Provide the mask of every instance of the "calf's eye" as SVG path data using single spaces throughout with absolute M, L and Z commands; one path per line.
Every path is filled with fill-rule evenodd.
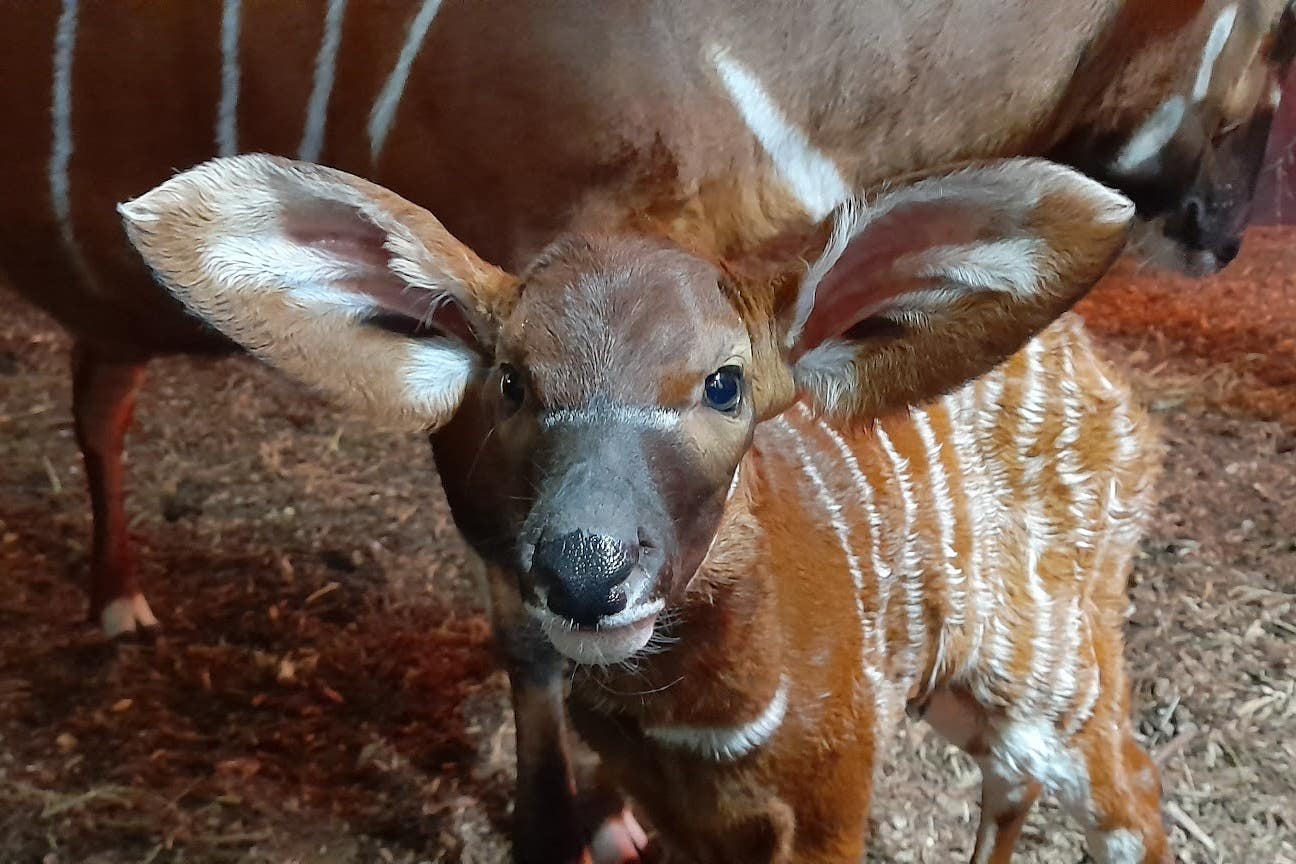
M 514 367 L 507 363 L 500 366 L 500 390 L 502 398 L 512 406 L 516 407 L 521 404 L 525 397 L 525 385 L 521 373 Z
M 714 372 L 706 378 L 704 385 L 704 400 L 709 407 L 721 412 L 732 413 L 737 409 L 741 401 L 742 389 L 742 373 L 740 368 L 735 366 L 724 366 Z

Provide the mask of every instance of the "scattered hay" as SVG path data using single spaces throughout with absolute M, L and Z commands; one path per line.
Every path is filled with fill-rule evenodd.
M 358 864 L 504 860 L 511 793 L 512 734 L 504 682 L 491 657 L 480 601 L 421 441 L 371 434 L 249 360 L 156 362 L 130 444 L 131 511 L 142 580 L 167 629 L 155 646 L 108 646 L 82 622 L 88 511 L 69 421 L 66 340 L 44 320 L 9 298 L 10 315 L 0 323 L 0 439 L 6 448 L 0 491 L 0 861 L 93 864 L 137 862 Z M 1296 862 L 1296 683 L 1296 365 L 1292 279 L 1296 250 L 1292 233 L 1256 231 L 1245 255 L 1225 277 L 1204 284 L 1137 274 L 1100 287 L 1082 310 L 1132 369 L 1132 378 L 1164 423 L 1169 446 L 1162 507 L 1135 569 L 1129 645 L 1138 729 L 1165 771 L 1168 821 L 1182 862 Z M 972 763 L 919 726 L 907 726 L 880 775 L 871 862 L 946 862 L 971 855 L 978 777 Z M 1016 861 L 1080 861 L 1080 834 L 1047 805 L 1031 817 Z

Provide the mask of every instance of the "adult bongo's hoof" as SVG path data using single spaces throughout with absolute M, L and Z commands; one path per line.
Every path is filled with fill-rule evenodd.
M 133 596 L 116 598 L 105 606 L 98 616 L 99 623 L 106 637 L 111 640 L 127 638 L 136 638 L 142 641 L 153 641 L 159 629 L 159 624 L 142 593 Z

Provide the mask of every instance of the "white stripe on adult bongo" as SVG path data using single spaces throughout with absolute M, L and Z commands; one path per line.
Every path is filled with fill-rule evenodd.
M 371 162 L 378 162 L 394 122 L 413 65 L 418 56 L 427 33 L 441 5 L 442 0 L 425 0 L 410 25 L 406 38 L 393 69 L 373 105 L 367 126 Z
M 90 291 L 98 291 L 97 281 L 90 270 L 74 229 L 71 210 L 70 179 L 70 165 L 74 149 L 72 126 L 73 88 L 73 69 L 77 37 L 79 7 L 77 0 L 63 0 L 54 38 L 51 107 L 51 150 L 48 168 L 48 180 L 53 214 L 59 229 L 61 243 L 78 276 Z
M 230 156 L 238 153 L 238 109 L 241 76 L 239 55 L 240 49 L 242 0 L 223 0 L 221 27 L 221 90 L 216 123 L 216 138 L 218 154 L 222 156 Z
M 312 162 L 317 161 L 322 151 L 331 95 L 335 81 L 336 69 L 347 0 L 329 0 L 327 7 L 323 33 L 315 64 L 312 88 L 307 107 L 307 111 L 302 140 L 298 152 L 299 159 Z

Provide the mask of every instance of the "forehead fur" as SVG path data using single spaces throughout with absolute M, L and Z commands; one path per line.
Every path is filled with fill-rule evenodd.
M 524 367 L 531 377 L 532 387 L 548 408 L 579 405 L 600 396 L 634 404 L 682 405 L 691 399 L 702 378 L 722 364 L 744 361 L 750 352 L 744 322 L 719 288 L 720 272 L 714 265 L 656 238 L 619 236 L 562 238 L 543 251 L 523 278 L 520 299 L 502 329 L 501 357 Z

